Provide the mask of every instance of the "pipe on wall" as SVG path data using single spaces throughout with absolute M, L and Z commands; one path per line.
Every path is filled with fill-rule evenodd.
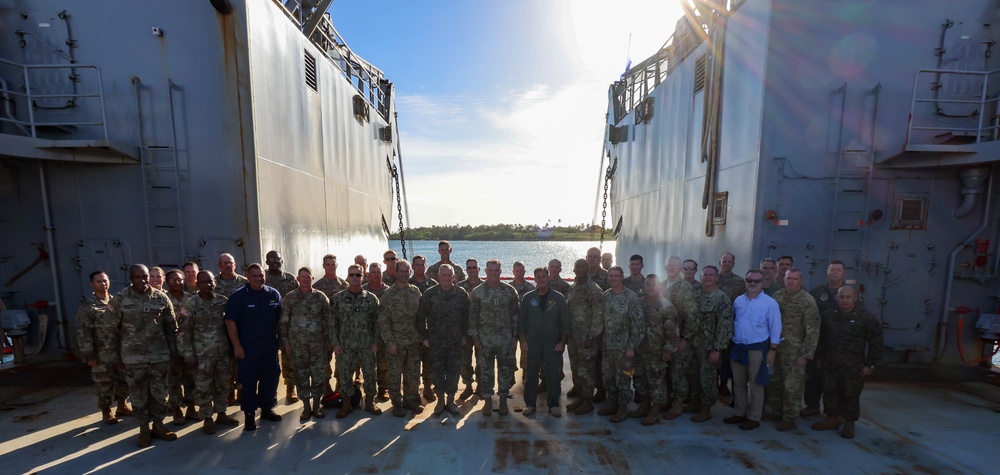
M 41 189 L 42 204 L 44 216 L 44 225 L 47 239 L 48 251 L 50 255 L 49 266 L 51 271 L 54 293 L 54 300 L 56 303 L 57 339 L 61 350 L 67 350 L 68 348 L 66 337 L 66 322 L 64 316 L 60 284 L 59 285 L 58 260 L 56 257 L 56 250 L 54 242 L 54 229 L 52 220 L 44 161 L 39 159 L 38 166 Z
M 978 196 L 982 194 L 984 185 L 990 174 L 989 168 L 970 168 L 962 170 L 961 175 L 963 186 L 961 192 L 964 196 L 961 204 L 954 212 L 954 218 L 962 218 L 969 214 L 974 208 L 978 200 Z

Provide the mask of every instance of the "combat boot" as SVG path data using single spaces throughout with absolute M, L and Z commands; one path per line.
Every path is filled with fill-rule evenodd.
M 474 392 L 474 391 L 471 384 L 468 384 L 463 391 L 459 396 L 458 400 L 463 401 L 471 397 Z
M 295 387 L 294 384 L 286 384 L 286 392 L 285 396 L 287 404 L 293 404 L 299 400 L 299 399 L 296 395 Z
M 598 388 L 592 400 L 593 403 L 599 403 L 603 402 L 607 399 L 606 395 L 606 391 L 604 389 Z
M 492 397 L 487 397 L 484 401 L 484 406 L 482 410 L 482 415 L 485 417 L 491 417 L 493 410 Z M 507 398 L 501 398 L 501 401 L 503 401 Z
M 566 408 L 567 412 L 571 412 L 576 410 L 579 406 L 583 404 L 584 399 L 580 398 L 575 401 L 568 404 L 567 404 Z
M 603 408 L 598 411 L 598 415 L 605 416 L 609 416 L 615 414 L 619 411 L 619 407 L 620 405 L 617 400 L 611 400 L 607 406 Z
M 133 412 L 126 404 L 125 400 L 118 400 L 118 405 L 115 414 L 116 418 L 120 419 L 124 417 L 130 417 L 135 416 Z
M 245 411 L 245 422 L 244 431 L 255 431 L 257 428 L 255 420 L 255 411 Z
M 374 401 L 374 394 L 370 394 L 365 396 L 365 400 L 364 402 L 366 411 L 374 415 L 380 415 L 383 411 L 379 408 L 378 408 Z
M 794 419 L 784 419 L 777 424 L 777 430 L 782 431 L 790 431 L 796 429 L 796 424 Z
M 694 401 L 683 405 L 683 411 L 688 413 L 693 412 L 700 412 L 702 406 L 700 401 Z
M 319 419 L 324 418 L 326 414 L 322 405 L 322 398 L 316 397 L 318 398 L 313 398 L 313 410 L 312 412 L 314 417 Z
M 426 385 L 424 386 L 423 395 L 424 399 L 428 402 L 434 402 L 436 399 L 435 395 L 432 389 L 431 385 Z
M 378 390 L 377 400 L 381 402 L 385 402 L 390 400 L 387 389 L 383 388 L 382 388 Z
M 706 404 L 702 404 L 697 414 L 691 417 L 692 421 L 700 423 L 711 419 L 711 407 Z
M 232 406 L 236 405 L 237 402 L 236 397 L 236 390 L 231 390 L 227 396 L 227 406 Z
M 815 407 L 806 406 L 800 411 L 799 416 L 803 418 L 807 418 L 816 415 L 820 414 L 819 408 Z
M 456 403 L 455 402 L 455 398 L 454 394 L 449 394 L 446 401 L 445 408 L 453 415 L 458 415 L 460 411 Z
M 113 416 L 111 410 L 110 405 L 101 406 L 102 418 L 103 422 L 108 425 L 113 425 L 119 423 L 118 419 Z
M 303 398 L 303 410 L 299 417 L 301 422 L 305 422 L 309 420 L 312 416 L 312 400 L 309 398 Z
M 419 399 L 420 398 L 411 400 L 405 404 L 405 407 L 411 411 L 415 414 L 422 414 L 424 407 L 420 404 Z
M 590 398 L 585 397 L 581 399 L 582 403 L 574 410 L 574 414 L 579 415 L 583 415 L 592 412 L 594 408 L 593 404 Z
M 211 435 L 216 433 L 216 427 L 215 422 L 211 417 L 204 418 L 202 432 L 205 434 Z
M 821 421 L 816 423 L 811 426 L 813 430 L 821 431 L 830 430 L 835 430 L 839 428 L 844 422 L 844 420 L 838 416 L 828 416 Z
M 579 396 L 580 396 L 581 391 L 579 387 L 574 385 L 569 391 L 568 391 L 566 396 L 569 398 L 573 398 Z M 567 409 L 569 409 L 568 406 Z
M 150 429 L 148 424 L 143 423 L 139 425 L 140 431 L 137 443 L 138 448 L 145 448 L 150 446 L 151 442 L 151 434 Z
M 196 410 L 194 404 L 189 404 L 186 412 L 184 416 L 186 420 L 195 421 L 202 421 L 203 418 L 200 415 Z
M 498 411 L 499 415 L 503 416 L 509 414 L 508 403 L 508 398 L 505 396 L 501 396 L 499 403 L 499 407 Z
M 647 426 L 651 426 L 657 424 L 660 420 L 661 416 L 660 415 L 659 404 L 656 409 L 650 411 L 641 421 L 642 425 Z
M 168 430 L 163 424 L 162 420 L 154 420 L 152 424 L 151 433 L 152 437 L 158 438 L 167 441 L 174 441 L 178 438 L 175 433 Z
M 406 414 L 406 409 L 403 407 L 401 402 L 394 402 L 392 405 L 392 415 L 398 417 L 404 417 Z
M 176 407 L 173 412 L 172 424 L 179 426 L 183 426 L 186 422 L 183 411 L 180 407 Z
M 625 420 L 628 416 L 628 412 L 627 404 L 619 404 L 618 412 L 613 415 L 609 418 L 610 422 L 615 423 L 619 423 Z
M 347 417 L 353 410 L 352 402 L 351 397 L 342 394 L 341 398 L 343 402 L 340 410 L 336 413 L 335 417 L 341 419 Z
M 219 424 L 231 426 L 239 426 L 239 421 L 233 417 L 229 416 L 224 412 L 219 412 L 216 416 L 216 424 Z
M 846 439 L 853 439 L 855 436 L 855 421 L 847 421 L 844 423 L 844 427 L 841 433 L 841 436 Z
M 443 392 L 437 392 L 437 403 L 434 408 L 432 412 L 433 415 L 438 416 L 444 412 L 445 408 L 445 398 Z
M 677 418 L 681 416 L 683 412 L 683 404 L 681 400 L 675 399 L 673 403 L 664 415 L 664 419 L 672 420 Z
M 632 418 L 643 418 L 650 414 L 651 410 L 651 403 L 649 398 L 642 398 L 640 407 L 635 410 L 628 413 L 628 416 Z

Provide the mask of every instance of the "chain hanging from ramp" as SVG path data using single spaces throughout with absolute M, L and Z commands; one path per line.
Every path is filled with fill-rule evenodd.
M 406 244 L 403 217 L 402 198 L 400 188 L 400 182 L 399 171 L 396 165 L 392 163 L 387 155 L 387 167 L 390 172 L 392 178 L 395 186 L 395 192 L 397 204 L 397 209 L 399 228 L 399 232 L 402 255 L 403 260 L 407 258 Z
M 613 162 L 608 165 L 605 175 L 604 186 L 602 209 L 601 231 L 599 248 L 602 252 L 605 235 L 609 190 L 610 182 L 617 170 L 618 158 L 616 155 Z

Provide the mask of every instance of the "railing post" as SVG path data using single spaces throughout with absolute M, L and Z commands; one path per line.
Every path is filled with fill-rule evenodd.
M 100 67 L 94 66 L 95 71 L 97 72 L 98 82 L 98 87 L 101 113 L 101 120 L 104 139 L 106 143 L 110 144 L 106 115 L 106 107 L 105 98 L 103 92 L 103 76 Z
M 904 147 L 910 144 L 910 142 L 915 114 L 914 116 L 917 92 L 917 88 L 922 70 L 918 70 L 914 76 L 913 87 L 913 91 L 911 99 L 911 108 L 908 119 L 906 136 L 904 142 Z
M 985 104 L 988 82 L 988 75 L 984 71 L 981 89 L 978 126 L 976 134 L 976 143 L 980 143 L 982 139 L 983 125 L 983 120 L 985 113 Z
M 36 126 L 33 111 L 33 103 L 29 73 L 29 69 L 27 65 L 22 65 L 22 68 L 24 76 L 27 102 L 27 106 L 32 138 L 37 138 Z

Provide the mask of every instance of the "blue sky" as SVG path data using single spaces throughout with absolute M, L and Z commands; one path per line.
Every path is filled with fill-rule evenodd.
M 379 67 L 394 84 L 411 225 L 522 223 L 590 223 L 593 217 L 609 84 L 620 76 L 630 55 L 635 63 L 654 53 L 669 37 L 681 12 L 678 0 L 545 0 L 467 1 L 336 0 L 329 9 L 337 29 L 355 52 Z

